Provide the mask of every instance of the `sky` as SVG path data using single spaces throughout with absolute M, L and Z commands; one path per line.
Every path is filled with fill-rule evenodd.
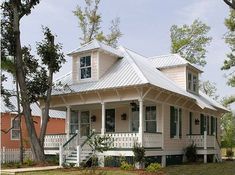
M 223 36 L 226 32 L 226 28 L 224 25 L 224 19 L 229 15 L 229 7 L 221 0 L 133 0 L 101 0 L 100 9 L 102 16 L 102 27 L 105 32 L 108 32 L 111 20 L 119 16 L 120 20 L 120 28 L 123 35 L 119 42 L 119 44 L 124 46 L 146 56 L 152 56 L 166 54 L 170 54 L 170 27 L 173 25 L 191 24 L 195 19 L 199 19 L 211 27 L 209 34 L 213 39 L 211 43 L 207 48 L 208 52 L 206 56 L 207 65 L 203 68 L 204 72 L 201 77 L 202 80 L 208 80 L 215 82 L 220 96 L 227 96 L 235 93 L 234 88 L 230 88 L 226 84 L 225 72 L 222 72 L 220 69 L 229 50 L 228 46 L 224 43 Z M 78 26 L 78 21 L 73 12 L 77 5 L 84 6 L 84 0 L 42 0 L 32 11 L 30 15 L 23 18 L 21 22 L 21 35 L 22 45 L 30 45 L 35 54 L 35 50 L 36 42 L 41 41 L 43 37 L 42 34 L 41 26 L 48 26 L 57 36 L 56 41 L 62 43 L 64 53 L 66 54 L 71 51 L 80 46 L 80 41 L 81 33 Z M 55 74 L 55 79 L 71 71 L 71 58 L 66 55 L 66 61 L 59 73 Z

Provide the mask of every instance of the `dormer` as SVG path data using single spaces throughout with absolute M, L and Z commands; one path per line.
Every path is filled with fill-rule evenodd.
M 82 83 L 87 82 L 98 81 L 113 64 L 121 57 L 122 57 L 121 53 L 116 49 L 106 45 L 96 40 L 92 40 L 92 41 L 84 45 L 68 54 L 68 55 L 72 57 L 72 77 L 73 83 Z
M 202 72 L 201 70 L 194 65 L 190 63 L 179 55 L 177 54 L 169 54 L 171 55 L 166 55 L 151 57 L 150 60 L 158 70 L 159 70 L 163 73 L 170 79 L 174 81 L 178 85 L 189 92 L 194 94 L 198 94 L 199 92 L 199 77 Z

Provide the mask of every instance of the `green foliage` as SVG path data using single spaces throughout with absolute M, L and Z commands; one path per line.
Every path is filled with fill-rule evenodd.
M 185 154 L 187 158 L 188 162 L 196 162 L 197 158 L 196 146 L 193 142 L 192 144 L 187 147 L 186 146 Z
M 218 94 L 217 96 L 217 92 L 216 83 L 212 82 L 211 83 L 208 79 L 207 81 L 204 81 L 200 82 L 199 87 L 201 91 L 207 95 L 215 100 L 218 100 L 219 96 Z
M 128 162 L 123 161 L 122 163 L 121 161 L 121 167 L 120 165 L 121 170 L 125 170 L 129 171 L 134 170 L 134 166 L 130 164 L 126 163 Z
M 235 64 L 235 29 L 235 12 L 234 10 L 230 10 L 229 18 L 225 19 L 225 26 L 226 26 L 228 30 L 226 34 L 225 35 L 225 43 L 228 44 L 229 48 L 230 48 L 231 52 L 227 54 L 227 58 L 224 62 L 224 64 L 222 68 L 220 69 L 230 71 L 228 75 L 227 74 L 228 80 L 228 85 L 232 87 L 235 87 L 235 70 L 234 72 Z
M 151 163 L 146 169 L 146 171 L 152 173 L 156 173 L 163 168 L 161 166 L 159 163 Z
M 132 149 L 132 150 L 134 154 L 134 161 L 140 163 L 142 163 L 144 161 L 145 151 L 144 147 L 141 147 L 137 144 L 135 144 L 133 148 Z
M 227 149 L 226 152 L 226 157 L 231 158 L 234 156 L 234 151 L 233 153 L 232 149 Z
M 31 166 L 35 165 L 35 162 L 29 158 L 26 158 L 23 163 L 27 166 Z
M 82 32 L 82 37 L 80 38 L 81 42 L 81 44 L 85 44 L 89 42 L 94 39 L 96 39 L 100 41 L 104 41 L 107 44 L 111 46 L 116 47 L 118 40 L 122 35 L 119 28 L 120 20 L 121 19 L 117 18 L 111 21 L 110 33 L 106 35 L 104 33 L 101 29 L 101 25 L 102 17 L 98 10 L 99 10 L 99 8 L 100 0 L 85 0 L 85 7 L 83 10 L 79 5 L 73 13 L 78 19 L 79 26 Z
M 108 151 L 110 149 L 112 142 L 110 138 L 111 137 L 109 137 L 105 135 L 104 136 L 96 135 L 92 136 L 94 135 L 92 133 L 91 136 L 88 136 L 89 140 L 88 138 L 88 143 L 90 147 L 91 147 L 93 152 L 96 153 L 96 152 L 103 153 L 104 151 Z
M 203 66 L 205 66 L 206 62 L 205 59 L 206 49 L 205 49 L 212 39 L 212 38 L 207 36 L 208 33 L 210 29 L 210 27 L 198 20 L 194 20 L 192 24 L 190 26 L 188 25 L 183 25 L 182 27 L 176 26 L 178 25 L 173 25 L 170 30 L 171 34 L 171 52 L 174 53 L 179 53 L 180 55 L 191 63 L 196 64 Z

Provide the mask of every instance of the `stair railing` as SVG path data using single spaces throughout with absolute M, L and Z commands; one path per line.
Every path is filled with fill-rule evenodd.
M 59 165 L 62 166 L 66 157 L 70 154 L 71 154 L 72 151 L 76 150 L 76 146 L 79 145 L 79 137 L 80 135 L 77 129 L 76 132 L 76 133 L 71 136 L 64 144 L 59 147 Z
M 84 140 L 81 144 L 77 145 L 77 166 L 79 166 L 81 161 L 81 154 L 84 149 L 84 146 L 87 145 L 88 141 L 93 137 L 95 133 L 93 131 L 91 134 L 87 136 L 86 140 Z M 91 151 L 92 152 L 91 148 L 92 147 L 88 146 L 90 152 Z

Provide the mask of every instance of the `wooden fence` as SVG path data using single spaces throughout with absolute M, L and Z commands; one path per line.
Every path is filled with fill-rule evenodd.
M 15 162 L 19 162 L 20 160 L 20 149 L 8 149 L 4 147 L 1 149 L 0 150 L 0 161 L 1 165 L 3 163 Z M 33 155 L 31 149 L 25 149 L 23 154 L 24 156 L 24 161 L 25 159 L 29 159 L 33 160 Z

